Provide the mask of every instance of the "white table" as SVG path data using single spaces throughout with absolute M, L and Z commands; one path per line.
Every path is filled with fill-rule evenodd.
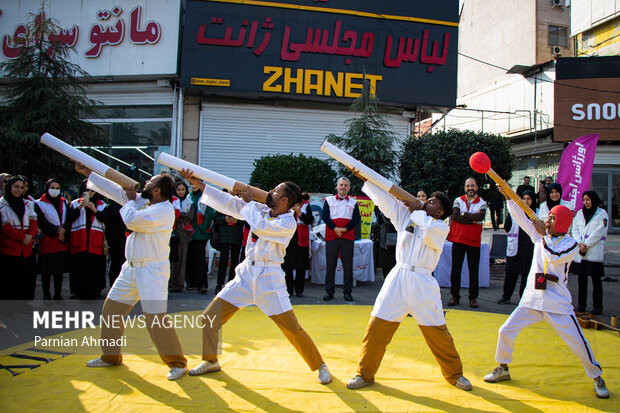
M 354 280 L 367 282 L 368 281 L 374 281 L 373 241 L 362 239 L 354 242 L 353 269 L 353 276 Z M 312 255 L 311 282 L 315 284 L 325 284 L 326 268 L 326 262 L 325 241 L 319 240 L 314 240 L 311 247 Z M 336 268 L 335 277 L 335 285 L 343 285 L 343 269 L 341 261 L 339 257 Z
M 440 287 L 451 287 L 452 251 L 452 242 L 446 241 L 437 267 L 434 272 L 434 275 L 438 282 Z M 481 245 L 479 268 L 479 287 L 490 287 L 490 269 L 489 244 L 483 243 Z M 461 287 L 468 288 L 469 286 L 469 272 L 467 262 L 467 256 L 465 253 L 461 274 Z

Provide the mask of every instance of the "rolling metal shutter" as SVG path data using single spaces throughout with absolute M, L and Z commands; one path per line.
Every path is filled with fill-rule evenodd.
M 346 130 L 344 121 L 354 117 L 354 113 L 347 111 L 323 110 L 299 108 L 289 108 L 255 105 L 227 104 L 203 103 L 200 124 L 199 164 L 203 166 L 242 182 L 248 182 L 254 168 L 253 161 L 265 155 L 280 154 L 302 154 L 323 159 L 332 159 L 319 150 L 326 136 L 332 133 L 341 136 Z M 390 115 L 390 121 L 400 141 L 404 140 L 408 133 L 409 118 L 397 115 Z

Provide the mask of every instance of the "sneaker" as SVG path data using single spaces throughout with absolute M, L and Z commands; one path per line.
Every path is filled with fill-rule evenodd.
M 473 308 L 478 308 L 478 305 L 476 299 L 472 298 L 470 300 L 470 307 Z
M 497 303 L 498 304 L 510 304 L 510 299 L 506 299 L 502 297 Z
M 493 371 L 485 376 L 484 379 L 487 382 L 491 382 L 493 383 L 501 381 L 509 380 L 511 379 L 510 374 L 508 369 L 504 369 L 501 365 L 497 367 L 493 370 Z
M 296 296 L 299 298 L 303 298 L 303 294 L 302 292 L 298 292 L 297 294 L 296 292 Z
M 86 365 L 88 367 L 105 367 L 114 366 L 114 364 L 107 362 L 103 361 L 99 356 L 98 358 L 94 359 L 88 361 Z
M 469 380 L 467 379 L 463 376 L 461 376 L 456 382 L 454 385 L 457 388 L 463 390 L 468 391 L 472 390 L 472 386 Z
M 347 389 L 357 389 L 371 385 L 375 382 L 373 381 L 367 382 L 359 375 L 358 375 L 348 381 L 346 385 Z
M 447 305 L 450 306 L 455 306 L 459 304 L 460 299 L 457 297 L 455 297 L 453 296 Z
M 318 372 L 318 382 L 324 385 L 329 384 L 332 380 L 331 375 L 325 363 L 324 363 L 319 367 Z
M 188 371 L 190 376 L 196 376 L 206 374 L 204 373 L 216 372 L 221 370 L 221 368 L 218 361 L 212 362 L 207 361 L 203 361 L 200 365 Z
M 176 380 L 183 376 L 188 371 L 187 367 L 174 367 L 170 369 L 170 370 L 166 377 L 167 377 L 168 380 Z
M 600 398 L 609 398 L 609 392 L 606 386 L 605 382 L 601 376 L 600 376 L 594 379 L 594 389 L 597 397 Z
M 201 293 L 199 294 L 207 294 L 208 290 L 206 287 L 202 287 L 199 292 Z
M 346 293 L 345 295 L 344 293 L 344 301 L 350 302 L 354 301 L 354 300 L 351 294 L 350 293 Z

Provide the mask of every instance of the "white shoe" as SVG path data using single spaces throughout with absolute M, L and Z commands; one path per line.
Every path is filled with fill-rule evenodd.
M 99 356 L 98 358 L 90 360 L 86 363 L 87 368 L 88 367 L 105 367 L 114 366 L 115 364 L 110 363 L 103 361 Z
M 204 373 L 216 372 L 221 370 L 221 368 L 218 361 L 212 362 L 207 361 L 203 361 L 200 365 L 188 371 L 190 376 L 196 376 L 206 374 Z
M 472 386 L 469 380 L 467 379 L 463 376 L 461 376 L 454 385 L 457 388 L 463 390 L 468 391 L 472 390 Z
M 487 382 L 493 382 L 493 383 L 501 381 L 510 380 L 511 378 L 509 371 L 509 370 L 504 368 L 500 365 L 501 366 L 496 367 L 493 371 L 485 376 L 484 379 Z
M 346 387 L 349 389 L 358 389 L 363 387 L 368 386 L 374 383 L 374 381 L 369 382 L 365 381 L 362 377 L 358 375 L 351 379 L 347 382 Z
M 331 375 L 325 363 L 324 363 L 319 367 L 318 372 L 318 382 L 324 385 L 329 384 L 332 380 Z
M 187 367 L 172 367 L 167 375 L 167 379 L 173 381 L 171 380 L 176 380 L 183 376 L 188 371 Z
M 596 395 L 599 398 L 609 398 L 609 392 L 606 386 L 605 382 L 601 376 L 600 376 L 594 379 L 594 387 Z

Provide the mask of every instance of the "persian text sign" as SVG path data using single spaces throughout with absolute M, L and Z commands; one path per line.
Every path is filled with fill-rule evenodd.
M 56 0 L 45 5 L 45 17 L 55 19 L 61 28 L 59 32 L 50 35 L 50 40 L 62 41 L 75 52 L 68 55 L 72 61 L 93 76 L 149 75 L 154 74 L 175 74 L 177 70 L 180 10 L 180 0 L 163 0 L 159 1 L 137 0 L 85 0 L 77 2 L 70 0 Z M 37 0 L 19 0 L 2 5 L 2 14 L 0 18 L 0 34 L 2 40 L 0 60 L 15 59 L 24 47 L 19 40 L 25 37 L 28 13 L 38 13 L 41 2 Z
M 599 135 L 587 135 L 577 138 L 564 149 L 559 165 L 557 181 L 562 187 L 562 195 L 563 199 L 575 204 L 575 212 L 583 208 L 583 201 L 582 197 L 583 193 L 589 189 L 597 143 L 599 139 Z
M 181 69 L 181 85 L 187 87 L 199 85 L 194 79 L 230 79 L 230 86 L 225 89 L 204 85 L 204 93 L 226 96 L 273 97 L 325 101 L 349 101 L 360 94 L 364 74 L 383 103 L 408 106 L 425 105 L 440 107 L 455 107 L 456 91 L 458 28 L 457 2 L 453 0 L 440 0 L 417 7 L 406 7 L 394 0 L 379 3 L 368 0 L 322 2 L 320 8 L 310 1 L 266 2 L 239 2 L 231 0 L 195 1 L 187 2 Z M 370 8 L 377 13 L 365 12 Z M 287 3 L 297 3 L 296 8 Z

